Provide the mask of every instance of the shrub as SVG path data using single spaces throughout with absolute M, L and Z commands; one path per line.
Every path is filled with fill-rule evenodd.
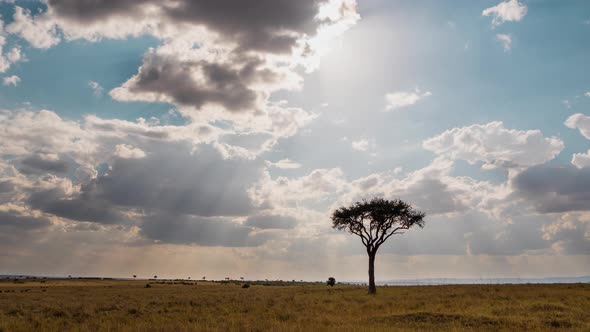
M 246 283 L 245 282 L 242 286 L 242 288 L 249 288 L 250 286 L 250 284 Z
M 333 287 L 335 285 L 336 281 L 337 280 L 333 277 L 329 277 L 327 283 L 327 285 Z
M 145 285 L 145 288 L 151 288 L 151 283 L 150 285 L 149 283 Z

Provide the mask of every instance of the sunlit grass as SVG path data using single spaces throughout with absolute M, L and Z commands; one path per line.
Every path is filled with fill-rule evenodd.
M 413 331 L 418 330 L 443 330 L 454 331 L 477 330 L 491 331 L 542 330 L 590 331 L 590 284 L 552 285 L 479 285 L 380 287 L 376 296 L 367 295 L 365 287 L 339 285 L 333 288 L 319 285 L 295 284 L 288 286 L 273 286 L 253 285 L 245 290 L 239 283 L 215 284 L 209 282 L 166 284 L 151 282 L 152 288 L 145 288 L 147 281 L 93 281 L 77 280 L 51 281 L 45 283 L 29 282 L 22 284 L 0 281 L 0 331 L 185 331 L 194 330 L 205 331 L 234 330 L 238 331 L 383 330 Z

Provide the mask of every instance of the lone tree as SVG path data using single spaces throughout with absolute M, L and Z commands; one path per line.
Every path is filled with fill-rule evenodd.
M 333 287 L 335 285 L 336 281 L 337 280 L 333 277 L 329 277 L 327 283 L 327 285 Z
M 333 222 L 333 228 L 340 230 L 345 230 L 360 237 L 369 257 L 369 267 L 368 271 L 369 277 L 369 294 L 376 294 L 374 263 L 377 251 L 382 244 L 391 236 L 395 234 L 400 234 L 414 226 L 424 227 L 424 220 L 425 214 L 416 210 L 409 204 L 399 199 L 389 200 L 381 198 L 374 198 L 368 201 L 364 200 L 347 207 L 341 207 L 334 211 L 331 218 Z

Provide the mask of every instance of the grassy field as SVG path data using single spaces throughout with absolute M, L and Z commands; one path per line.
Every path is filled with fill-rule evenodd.
M 29 280 L 22 283 L 0 280 L 0 331 L 220 331 L 321 331 L 328 330 L 351 331 L 432 331 L 436 330 L 457 331 L 475 330 L 480 331 L 566 330 L 577 331 L 590 331 L 590 284 L 524 285 L 479 285 L 379 287 L 377 296 L 367 296 L 365 287 L 339 285 L 332 288 L 318 285 L 296 284 L 285 286 L 254 285 L 246 289 L 235 283 L 221 284 L 208 282 L 164 284 L 151 282 L 151 288 L 145 288 L 147 281 L 53 280 L 42 282 Z

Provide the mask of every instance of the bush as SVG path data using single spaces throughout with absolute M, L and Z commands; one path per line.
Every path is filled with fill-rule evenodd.
M 151 288 L 152 287 L 151 284 L 149 284 L 149 283 L 145 285 L 145 288 Z
M 327 285 L 333 287 L 335 285 L 336 281 L 337 280 L 333 277 L 329 277 L 327 283 Z
M 249 288 L 250 286 L 250 284 L 246 283 L 242 285 L 242 288 Z

